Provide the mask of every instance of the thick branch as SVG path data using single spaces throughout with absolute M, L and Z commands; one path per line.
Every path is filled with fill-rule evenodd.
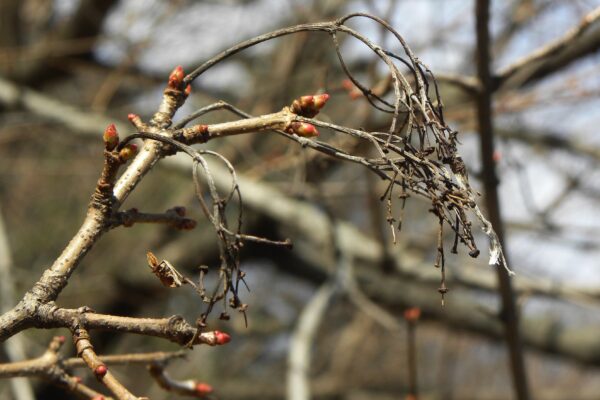
M 477 0 L 475 8 L 476 20 L 477 52 L 477 70 L 482 89 L 477 96 L 477 115 L 480 138 L 480 156 L 483 168 L 483 181 L 485 192 L 485 201 L 490 221 L 497 232 L 500 241 L 504 248 L 503 231 L 503 226 L 497 189 L 498 181 L 493 155 L 494 149 L 494 140 L 492 106 L 492 93 L 490 40 L 489 23 L 490 4 L 489 0 Z M 515 393 L 519 400 L 530 399 L 523 352 L 521 334 L 519 327 L 519 316 L 517 311 L 510 277 L 498 261 L 496 265 L 502 307 L 501 312 L 505 333 L 505 338 L 510 357 L 510 371 L 512 376 Z
M 600 49 L 600 6 L 588 14 L 581 20 L 580 24 L 570 30 L 562 37 L 540 48 L 501 70 L 496 78 L 495 87 L 502 86 L 506 88 L 522 87 L 528 83 L 542 78 L 559 70 L 569 64 Z

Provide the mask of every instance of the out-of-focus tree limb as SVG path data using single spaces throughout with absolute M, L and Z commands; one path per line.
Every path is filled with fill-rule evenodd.
M 558 39 L 538 49 L 501 70 L 495 78 L 496 87 L 507 89 L 521 87 L 529 83 L 542 78 L 559 70 L 567 65 L 600 49 L 600 7 L 583 17 L 580 23 Z
M 41 40 L 28 44 L 22 34 L 25 29 L 17 29 L 14 44 L 20 47 L 11 47 L 9 54 L 5 48 L 0 63 L 0 71 L 3 75 L 22 82 L 27 82 L 44 78 L 48 71 L 48 61 L 73 54 L 90 54 L 97 37 L 102 29 L 104 19 L 110 8 L 115 4 L 115 0 L 81 0 L 73 14 L 64 22 L 52 27 L 50 32 L 46 32 L 42 35 L 38 32 L 30 36 L 41 36 Z M 25 26 L 27 22 L 20 18 L 23 13 L 23 2 L 16 2 L 16 23 Z
M 484 199 L 489 219 L 497 234 L 497 240 L 505 247 L 503 220 L 498 192 L 499 181 L 496 170 L 496 164 L 493 157 L 494 149 L 494 130 L 492 100 L 493 93 L 491 68 L 492 62 L 490 32 L 490 0 L 475 0 L 475 19 L 477 74 L 482 88 L 475 97 L 477 114 L 477 125 L 479 136 L 480 159 L 482 166 L 482 180 L 484 191 Z M 498 281 L 498 290 L 501 306 L 498 314 L 504 327 L 504 337 L 506 349 L 509 356 L 509 371 L 512 378 L 513 390 L 517 399 L 524 400 L 531 398 L 529 390 L 528 373 L 525 365 L 522 332 L 520 328 L 520 314 L 517 308 L 512 281 L 508 270 L 501 267 L 507 263 L 501 253 L 496 262 L 490 262 L 496 269 Z
M 457 327 L 497 337 L 500 333 L 500 324 L 497 317 L 479 307 L 477 298 L 458 291 L 450 293 L 446 307 L 441 308 L 435 290 L 440 280 L 429 283 L 425 277 L 432 268 L 424 268 L 422 257 L 407 249 L 398 248 L 395 258 L 397 270 L 405 276 L 399 278 L 382 275 L 379 268 L 369 268 L 374 265 L 380 265 L 384 258 L 383 247 L 351 225 L 343 222 L 337 222 L 340 245 L 356 262 L 356 278 L 367 294 L 388 304 L 419 306 L 425 314 Z M 273 220 L 301 240 L 295 240 L 295 252 L 310 267 L 324 271 L 326 276 L 332 272 L 324 264 L 321 255 L 330 249 L 329 219 L 318 207 L 305 201 L 291 199 L 269 184 L 256 182 L 239 175 L 238 179 L 244 200 L 244 206 Z M 535 348 L 559 354 L 587 363 L 600 364 L 600 329 L 594 327 L 582 328 L 567 327 L 561 321 L 554 319 L 523 320 L 524 342 Z M 0 102 L 5 105 L 20 106 L 30 111 L 62 123 L 80 133 L 98 136 L 112 119 L 98 114 L 87 113 L 28 89 L 23 89 L 5 80 L 0 79 Z M 572 293 L 581 291 L 538 280 L 532 281 L 518 276 L 514 278 L 516 290 L 536 293 L 569 300 Z M 494 287 L 493 280 L 488 270 L 483 269 L 478 275 L 457 270 L 455 282 L 482 289 L 489 290 Z M 215 182 L 222 187 L 230 187 L 229 175 L 215 164 L 211 169 Z M 184 166 L 185 173 L 189 173 L 189 164 L 176 156 L 165 159 L 164 163 L 178 169 Z M 122 132 L 128 131 L 127 125 L 121 124 L 119 128 Z M 422 278 L 408 281 L 406 276 Z
M 578 155 L 583 155 L 595 161 L 600 161 L 600 148 L 594 147 L 583 141 L 578 140 L 570 135 L 561 135 L 555 132 L 547 131 L 534 130 L 524 127 L 517 127 L 505 128 L 499 127 L 497 130 L 499 137 L 525 143 L 535 147 L 536 146 L 545 147 L 551 149 L 564 151 Z
M 8 233 L 5 227 L 2 214 L 2 208 L 0 205 L 0 314 L 8 311 L 13 305 L 16 299 L 15 294 L 15 282 L 13 278 L 12 263 L 12 259 L 8 239 Z M 15 336 L 8 342 L 3 343 L 5 350 L 11 362 L 16 362 L 26 359 L 25 346 L 23 342 L 23 336 Z M 16 400 L 33 400 L 35 397 L 31 384 L 27 378 L 18 378 L 11 381 L 12 390 Z

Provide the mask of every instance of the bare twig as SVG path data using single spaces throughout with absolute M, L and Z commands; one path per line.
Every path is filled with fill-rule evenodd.
M 79 327 L 75 327 L 73 334 L 73 338 L 78 356 L 81 357 L 99 381 L 103 384 L 120 400 L 138 400 L 139 398 L 128 391 L 117 379 L 108 368 L 100 359 L 96 354 L 90 341 L 89 335 L 86 329 Z

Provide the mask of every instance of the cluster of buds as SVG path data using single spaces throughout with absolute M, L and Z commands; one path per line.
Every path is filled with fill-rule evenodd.
M 322 108 L 324 107 L 330 96 L 325 93 L 323 94 L 302 96 L 292 102 L 290 109 L 295 114 L 306 117 L 311 118 L 317 115 Z
M 111 151 L 116 150 L 118 146 L 120 141 L 118 133 L 116 128 L 114 124 L 108 125 L 103 134 L 103 139 L 106 151 Z M 138 146 L 132 143 L 128 143 L 119 150 L 118 154 L 119 160 L 123 163 L 131 159 L 137 155 L 138 151 Z
M 168 88 L 175 90 L 181 90 L 182 88 L 184 78 L 185 74 L 182 66 L 178 66 L 170 73 L 168 80 L 168 85 L 167 83 Z M 187 84 L 184 90 L 184 93 L 186 97 L 190 95 L 192 89 L 190 84 Z
M 286 129 L 287 132 L 296 134 L 303 137 L 315 137 L 319 135 L 319 133 L 315 126 L 309 123 L 301 122 L 291 122 Z

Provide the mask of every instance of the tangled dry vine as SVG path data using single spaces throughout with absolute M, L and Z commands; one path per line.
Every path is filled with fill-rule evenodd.
M 118 399 L 138 399 L 121 385 L 93 349 L 88 332 L 98 329 L 160 337 L 190 347 L 198 344 L 221 345 L 229 341 L 229 335 L 219 331 L 207 331 L 209 314 L 220 301 L 224 303 L 220 318 L 229 319 L 226 309 L 238 310 L 245 316 L 246 306 L 240 293 L 245 274 L 240 268 L 240 250 L 246 240 L 272 245 L 290 247 L 290 241 L 275 241 L 242 233 L 243 207 L 235 169 L 228 160 L 216 152 L 191 146 L 227 136 L 263 132 L 274 132 L 301 145 L 338 159 L 363 165 L 388 183 L 381 197 L 394 240 L 402 225 L 402 215 L 393 215 L 393 203 L 398 200 L 403 208 L 408 198 L 415 196 L 427 199 L 439 225 L 436 266 L 441 272 L 440 294 L 446 294 L 444 230 L 449 228 L 456 235 L 450 252 L 457 252 L 459 243 L 464 245 L 472 258 L 479 255 L 472 229 L 472 216 L 479 220 L 490 241 L 490 264 L 502 263 L 507 269 L 497 237 L 475 202 L 477 194 L 469 184 L 465 166 L 457 151 L 457 133 L 448 127 L 444 120 L 442 104 L 434 75 L 412 52 L 400 34 L 382 19 L 366 14 L 351 14 L 331 22 L 298 25 L 259 36 L 234 46 L 209 60 L 186 76 L 180 66 L 171 73 L 160 106 L 150 121 L 144 122 L 136 113 L 127 116 L 137 132 L 121 140 L 114 126 L 109 126 L 104 133 L 104 166 L 82 226 L 62 253 L 14 308 L 0 317 L 0 339 L 4 340 L 28 328 L 70 328 L 80 358 Z M 203 213 L 213 226 L 219 243 L 220 263 L 217 267 L 201 266 L 198 279 L 187 278 L 166 260 L 160 261 L 149 251 L 148 258 L 150 268 L 165 286 L 175 288 L 188 284 L 197 294 L 204 306 L 194 326 L 177 316 L 161 319 L 127 317 L 101 314 L 87 308 L 71 309 L 61 308 L 54 303 L 79 264 L 101 236 L 114 228 L 145 222 L 165 223 L 180 229 L 193 229 L 195 224 L 180 206 L 161 214 L 142 213 L 135 209 L 120 211 L 120 207 L 144 176 L 160 159 L 181 151 L 191 157 L 196 194 Z M 302 96 L 280 111 L 260 116 L 252 116 L 223 101 L 207 106 L 173 124 L 173 118 L 191 92 L 191 83 L 209 69 L 239 52 L 266 41 L 301 32 L 329 35 L 340 66 L 354 86 L 375 109 L 390 116 L 389 128 L 384 132 L 372 132 L 318 120 L 314 118 L 330 99 L 326 93 Z M 353 37 L 369 48 L 386 66 L 389 77 L 389 90 L 375 91 L 352 74 L 342 55 L 340 37 L 344 35 Z M 0 366 L 0 376 L 42 375 L 87 397 L 101 395 L 71 381 L 66 361 L 57 356 L 60 340 L 55 338 L 48 351 L 60 373 L 50 375 L 35 366 L 48 365 L 48 357 L 28 361 L 27 368 L 9 364 Z M 194 383 L 178 383 L 167 376 L 163 369 L 169 358 L 161 354 L 152 359 L 151 375 L 168 391 L 205 396 L 208 392 L 206 385 Z M 379 24 L 397 39 L 397 50 L 386 50 L 347 25 L 355 18 L 367 18 Z M 363 141 L 371 147 L 368 157 L 352 154 L 318 139 L 318 128 Z M 229 192 L 220 193 L 211 174 L 208 157 L 227 166 L 232 182 Z M 193 123 L 214 110 L 228 110 L 242 119 L 210 125 Z M 210 289 L 204 280 L 211 270 L 217 270 L 217 284 Z M 233 221 L 229 210 L 234 203 L 238 208 Z M 140 149 L 132 141 L 137 139 L 144 140 Z

